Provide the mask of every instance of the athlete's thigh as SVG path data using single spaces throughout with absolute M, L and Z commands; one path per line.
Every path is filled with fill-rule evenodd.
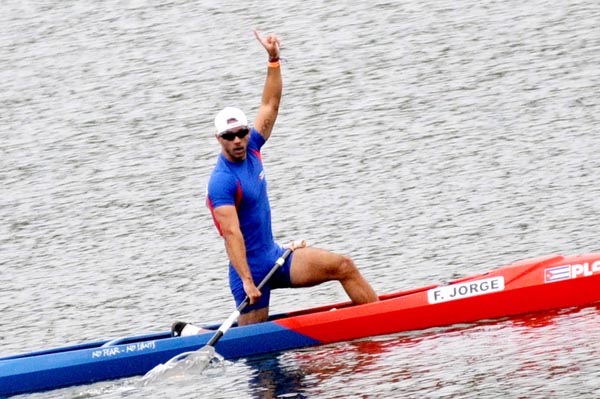
M 290 268 L 290 277 L 293 287 L 303 287 L 312 286 L 327 281 L 336 279 L 338 274 L 340 265 L 343 260 L 342 256 L 325 250 L 313 247 L 299 248 L 294 252 L 292 262 Z

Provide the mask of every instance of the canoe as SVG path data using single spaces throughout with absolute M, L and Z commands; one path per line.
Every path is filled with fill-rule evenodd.
M 342 303 L 275 315 L 263 323 L 231 328 L 216 345 L 216 351 L 226 359 L 232 359 L 360 338 L 517 315 L 548 310 L 591 305 L 600 302 L 600 253 L 566 257 L 556 255 L 522 261 L 481 274 L 454 280 L 444 284 L 435 284 L 380 296 L 379 302 L 362 305 Z M 203 347 L 215 333 L 211 332 L 187 337 L 172 337 L 170 331 L 79 344 L 0 358 L 0 397 L 46 390 L 144 374 L 160 363 L 164 363 L 176 355 Z M 217 330 L 218 325 L 204 327 Z

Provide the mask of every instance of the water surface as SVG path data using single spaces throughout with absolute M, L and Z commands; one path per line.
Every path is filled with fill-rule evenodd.
M 594 1 L 420 1 L 360 3 L 285 1 L 271 4 L 180 0 L 160 3 L 144 1 L 66 2 L 3 2 L 0 17 L 0 298 L 0 356 L 83 341 L 164 330 L 177 319 L 220 323 L 233 308 L 226 282 L 226 255 L 204 205 L 204 188 L 219 149 L 212 135 L 212 117 L 225 105 L 239 106 L 255 117 L 266 69 L 266 56 L 250 30 L 279 33 L 283 43 L 284 99 L 272 138 L 263 152 L 273 210 L 275 235 L 282 242 L 304 237 L 312 244 L 351 255 L 377 291 L 387 293 L 477 273 L 521 259 L 556 253 L 567 255 L 599 251 L 597 220 L 600 191 L 596 176 L 600 166 L 599 115 L 600 6 Z M 355 397 L 600 397 L 596 307 L 574 312 L 514 320 L 448 330 L 420 332 L 306 349 L 231 363 L 223 375 L 211 376 L 192 384 L 154 387 L 152 392 L 129 392 L 131 397 L 283 397 L 338 398 Z M 272 311 L 284 311 L 346 300 L 343 290 L 335 283 L 309 289 L 279 291 L 273 299 Z M 129 385 L 128 380 L 60 390 L 31 397 L 121 397 Z

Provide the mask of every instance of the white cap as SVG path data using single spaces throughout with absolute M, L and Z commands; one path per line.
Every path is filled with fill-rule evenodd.
M 217 134 L 221 134 L 226 131 L 232 129 L 243 126 L 247 126 L 248 122 L 246 117 L 244 113 L 240 109 L 232 107 L 226 107 L 219 112 L 216 116 L 214 121 L 217 133 Z

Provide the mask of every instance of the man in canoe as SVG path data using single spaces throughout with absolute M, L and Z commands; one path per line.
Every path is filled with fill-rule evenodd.
M 239 109 L 231 107 L 224 108 L 215 117 L 216 132 L 215 136 L 222 149 L 210 178 L 207 193 L 207 204 L 212 214 L 216 227 L 223 238 L 230 263 L 229 268 L 230 287 L 238 307 L 248 295 L 250 303 L 238 318 L 238 325 L 244 325 L 267 320 L 271 288 L 307 287 L 333 280 L 339 281 L 352 301 L 357 304 L 378 301 L 377 295 L 349 257 L 312 247 L 299 248 L 288 257 L 285 262 L 269 280 L 262 292 L 256 287 L 269 272 L 278 258 L 283 254 L 285 249 L 275 242 L 272 235 L 270 203 L 267 194 L 267 185 L 260 150 L 270 136 L 278 113 L 282 91 L 282 82 L 280 62 L 280 40 L 274 33 L 263 38 L 258 32 L 254 31 L 255 36 L 269 54 L 267 74 L 259 110 L 253 126 L 249 125 L 246 115 Z

